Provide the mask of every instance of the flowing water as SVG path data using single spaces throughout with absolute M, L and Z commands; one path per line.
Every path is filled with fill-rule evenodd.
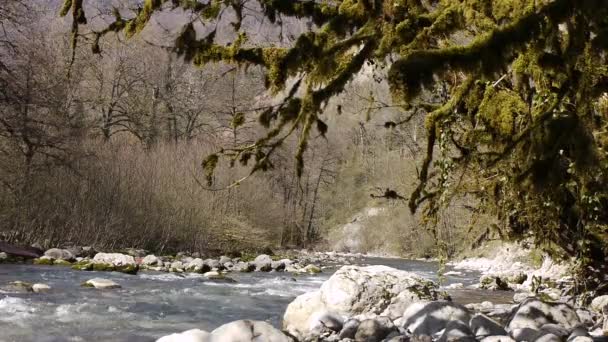
M 209 331 L 225 323 L 241 319 L 250 319 L 267 321 L 278 327 L 286 307 L 295 297 L 303 293 L 316 290 L 335 270 L 329 269 L 318 275 L 293 276 L 287 273 L 230 273 L 236 283 L 210 281 L 199 275 L 192 274 L 180 275 L 171 273 L 141 272 L 135 276 L 112 272 L 108 273 L 74 271 L 67 267 L 24 265 L 0 265 L 0 286 L 18 280 L 33 283 L 44 283 L 53 287 L 50 292 L 41 294 L 27 293 L 0 293 L 0 342 L 23 341 L 49 342 L 70 341 L 153 341 L 157 338 L 172 333 L 197 328 Z M 437 263 L 396 259 L 364 258 L 357 262 L 361 264 L 380 264 L 413 272 L 425 277 L 436 280 Z M 80 287 L 81 283 L 96 277 L 110 279 L 122 285 L 122 289 L 100 290 Z M 461 272 L 447 277 L 447 284 L 454 283 L 473 284 L 479 280 L 478 272 Z M 476 297 L 485 298 L 480 292 L 467 290 L 453 292 L 460 302 L 479 301 Z

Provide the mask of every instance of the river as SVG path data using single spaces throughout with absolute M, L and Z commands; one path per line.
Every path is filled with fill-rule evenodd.
M 17 280 L 33 283 L 44 283 L 53 287 L 50 292 L 41 294 L 29 293 L 0 293 L 0 341 L 5 342 L 113 341 L 148 342 L 171 333 L 197 328 L 209 331 L 225 323 L 241 319 L 250 319 L 267 321 L 279 328 L 286 307 L 295 297 L 303 293 L 316 290 L 335 271 L 327 268 L 322 274 L 293 276 L 287 273 L 233 273 L 229 274 L 237 283 L 210 281 L 199 275 L 149 272 L 144 270 L 135 276 L 112 272 L 108 273 L 75 271 L 67 267 L 54 266 L 10 265 L 0 265 L 0 286 Z M 413 272 L 436 281 L 437 264 L 433 262 L 375 258 L 362 258 L 356 264 L 380 264 Z M 492 295 L 495 302 L 501 300 L 500 295 L 468 290 L 452 291 L 456 301 L 463 302 L 481 301 Z M 110 279 L 122 285 L 122 289 L 108 290 L 98 290 L 80 287 L 81 283 L 96 277 Z M 478 282 L 479 273 L 459 270 L 459 274 L 449 275 L 445 284 L 460 283 L 467 285 Z

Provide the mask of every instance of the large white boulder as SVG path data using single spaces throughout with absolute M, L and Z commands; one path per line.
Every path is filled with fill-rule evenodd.
M 177 333 L 162 337 L 155 342 L 210 342 L 210 334 L 205 331 L 197 329 L 192 329 L 181 333 Z
M 537 337 L 543 326 L 550 324 L 556 324 L 568 330 L 572 330 L 581 324 L 581 322 L 575 310 L 569 305 L 562 303 L 548 303 L 535 298 L 530 298 L 522 302 L 513 315 L 507 325 L 506 329 L 515 340 L 532 340 Z
M 608 295 L 602 295 L 604 296 L 600 296 L 593 299 L 590 305 L 590 308 L 594 311 L 598 313 L 602 313 L 605 306 L 608 306 Z
M 162 264 L 162 262 L 159 258 L 154 255 L 147 255 L 141 260 L 142 265 L 149 266 L 157 266 Z
M 121 286 L 117 283 L 113 281 L 108 279 L 98 278 L 94 278 L 85 282 L 83 285 L 87 287 L 93 287 L 97 289 L 111 289 L 120 288 Z
M 254 259 L 253 263 L 256 267 L 256 271 L 263 271 L 267 272 L 271 270 L 272 270 L 272 263 L 273 261 L 271 257 L 265 254 L 263 254 L 258 256 Z
M 66 249 L 63 249 L 53 248 L 48 250 L 43 254 L 47 257 L 52 258 L 50 259 L 62 260 L 71 261 L 75 259 L 75 257 L 71 252 Z
M 275 342 L 289 342 L 293 341 L 280 331 L 265 322 L 260 321 L 240 320 L 223 325 L 212 331 L 209 342 Z
M 51 288 L 49 285 L 40 283 L 35 283 L 37 284 L 33 284 L 32 287 L 33 292 L 38 293 L 42 293 L 47 292 L 51 290 Z
M 448 323 L 458 324 L 458 326 L 468 326 L 471 319 L 470 313 L 467 308 L 461 305 L 446 301 L 434 301 L 432 302 L 421 302 L 410 305 L 404 313 L 402 317 L 396 320 L 395 324 L 404 330 L 409 331 L 416 335 L 424 335 L 431 336 L 436 335 L 447 328 Z
M 370 266 L 366 267 L 350 266 L 345 266 L 340 269 L 321 286 L 320 290 L 304 294 L 298 297 L 288 306 L 283 319 L 283 328 L 291 334 L 300 339 L 310 338 L 314 327 L 318 326 L 317 319 L 325 314 L 332 314 L 347 318 L 362 315 L 369 317 L 380 315 L 390 306 L 393 299 L 398 297 L 403 291 L 409 294 L 400 296 L 411 302 L 436 299 L 436 284 L 413 273 L 382 266 Z M 400 307 L 404 310 L 408 307 L 405 304 Z
M 115 266 L 128 266 L 132 265 L 135 266 L 136 264 L 134 257 L 132 256 L 119 253 L 97 253 L 93 259 L 93 262 L 97 263 L 101 263 L 108 264 Z

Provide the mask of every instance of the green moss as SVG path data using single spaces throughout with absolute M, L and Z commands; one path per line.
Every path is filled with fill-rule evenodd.
M 53 265 L 53 259 L 47 258 L 36 258 L 38 259 L 34 259 L 33 262 L 36 265 Z
M 135 275 L 139 270 L 139 266 L 137 265 L 127 265 L 125 266 L 117 266 L 115 267 L 115 271 L 128 274 Z
M 482 101 L 479 107 L 479 115 L 489 128 L 494 132 L 504 137 L 512 137 L 518 131 L 516 121 L 527 112 L 527 106 L 518 94 L 512 91 L 506 90 L 499 90 L 494 87 L 487 87 Z
M 72 264 L 72 269 L 76 270 L 85 271 L 92 271 L 93 269 L 93 263 L 88 261 L 80 261 L 82 262 L 78 262 L 73 265 Z
M 339 14 L 354 20 L 364 20 L 370 14 L 366 10 L 363 0 L 343 0 L 340 5 L 339 10 Z
M 64 266 L 70 266 L 73 264 L 68 261 L 59 259 L 53 261 L 53 265 Z

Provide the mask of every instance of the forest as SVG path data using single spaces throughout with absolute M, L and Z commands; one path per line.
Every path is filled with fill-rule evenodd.
M 0 0 L 0 340 L 10 342 L 102 341 L 107 342 L 422 342 L 591 342 L 608 340 L 608 55 L 608 1 L 599 0 Z
M 603 264 L 607 239 L 606 124 L 608 109 L 606 54 L 608 8 L 600 0 L 483 1 L 350 0 L 336 1 L 167 1 L 161 0 L 93 2 L 78 0 L 31 2 L 3 0 L 0 18 L 3 26 L 0 49 L 0 218 L 3 240 L 46 247 L 66 243 L 99 245 L 111 249 L 135 247 L 161 251 L 189 250 L 210 253 L 284 247 L 334 248 L 347 224 L 360 220 L 360 214 L 376 208 L 383 214 L 370 218 L 358 249 L 400 255 L 449 256 L 488 240 L 528 240 L 557 257 L 577 257 L 582 270 Z
M 297 149 L 297 139 L 289 139 L 274 156 L 272 172 L 255 174 L 238 186 L 229 186 L 247 173 L 247 169 L 220 164 L 212 177 L 217 186 L 209 188 L 202 164 L 205 157 L 219 150 L 234 148 L 258 140 L 266 131 L 258 122 L 260 113 L 274 106 L 277 98 L 264 90 L 264 68 L 244 68 L 223 62 L 196 68 L 158 42 L 149 42 L 159 31 L 126 40 L 122 36 L 108 37 L 99 43 L 100 53 L 94 53 L 85 41 L 73 49 L 69 34 L 71 22 L 58 16 L 61 4 L 54 1 L 38 4 L 6 1 L 2 14 L 5 27 L 2 43 L 0 157 L 0 221 L 3 240 L 24 245 L 38 244 L 45 248 L 61 244 L 93 245 L 111 250 L 132 247 L 161 252 L 195 251 L 213 254 L 235 250 L 261 250 L 265 248 L 326 246 L 340 239 L 331 235 L 360 211 L 377 206 L 388 212 L 373 223 L 384 227 L 364 233 L 362 251 L 382 251 L 396 255 L 430 255 L 436 246 L 401 200 L 383 198 L 387 186 L 404 194 L 412 190 L 425 134 L 421 118 L 405 126 L 385 128 L 387 122 L 401 122 L 407 114 L 390 103 L 387 82 L 378 83 L 371 72 L 358 78 L 328 112 L 332 134 L 312 138 L 303 171 L 298 175 L 292 158 Z M 294 20 L 284 25 L 291 34 L 263 27 L 259 38 L 289 45 L 305 26 Z M 453 241 L 452 247 L 462 245 L 462 237 L 452 230 L 443 232 Z M 393 239 L 389 247 L 376 238 L 388 233 Z M 411 231 L 423 232 L 419 241 L 410 240 Z M 455 213 L 451 221 L 458 219 L 463 226 L 469 222 Z

